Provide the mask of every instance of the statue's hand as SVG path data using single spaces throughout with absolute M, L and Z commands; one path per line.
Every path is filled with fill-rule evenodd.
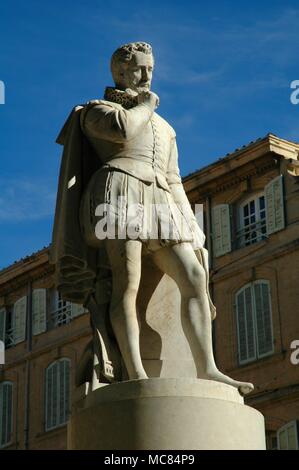
M 156 109 L 159 105 L 159 97 L 155 93 L 148 91 L 142 91 L 138 96 L 138 104 L 143 103 L 149 105 L 151 108 Z

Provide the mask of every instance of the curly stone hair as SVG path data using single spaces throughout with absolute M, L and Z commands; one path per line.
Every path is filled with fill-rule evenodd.
M 111 71 L 114 82 L 117 84 L 121 81 L 123 67 L 127 65 L 131 60 L 133 56 L 136 52 L 141 52 L 145 54 L 152 55 L 153 57 L 152 46 L 144 42 L 134 42 L 130 43 L 120 46 L 113 54 L 111 60 Z

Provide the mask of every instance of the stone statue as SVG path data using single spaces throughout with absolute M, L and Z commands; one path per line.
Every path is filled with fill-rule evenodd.
M 95 370 L 99 381 L 143 379 L 147 378 L 140 354 L 138 313 L 136 303 L 140 285 L 143 260 L 148 257 L 160 272 L 168 274 L 178 286 L 181 296 L 181 319 L 184 333 L 188 341 L 196 367 L 198 378 L 216 381 L 234 386 L 244 395 L 253 389 L 253 384 L 236 381 L 217 370 L 213 355 L 211 322 L 216 314 L 209 295 L 207 252 L 204 247 L 205 237 L 192 211 L 183 187 L 179 171 L 175 131 L 156 111 L 159 105 L 159 97 L 150 90 L 154 66 L 154 60 L 151 45 L 137 41 L 118 48 L 112 56 L 111 69 L 115 87 L 106 88 L 104 99 L 91 101 L 74 109 L 59 136 L 58 142 L 65 145 L 61 168 L 51 254 L 51 260 L 56 266 L 56 284 L 65 299 L 83 304 L 90 310 L 94 334 L 93 343 L 81 360 L 78 383 L 90 380 Z M 127 376 L 121 373 L 123 360 Z M 148 277 L 147 283 L 158 282 Z

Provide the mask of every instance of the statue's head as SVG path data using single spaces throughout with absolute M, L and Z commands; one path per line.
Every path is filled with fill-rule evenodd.
M 133 43 L 125 44 L 117 49 L 113 54 L 111 60 L 111 71 L 116 87 L 122 90 L 128 89 L 128 88 L 138 93 L 150 90 L 151 83 L 154 64 L 154 60 L 152 51 L 152 47 L 148 44 L 143 42 L 135 42 Z

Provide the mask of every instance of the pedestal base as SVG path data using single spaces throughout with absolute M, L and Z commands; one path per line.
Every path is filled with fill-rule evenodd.
M 264 418 L 258 411 L 245 405 L 242 398 L 234 387 L 217 382 L 197 379 L 170 379 L 152 378 L 152 379 L 123 382 L 105 386 L 98 389 L 77 402 L 74 406 L 68 428 L 68 449 L 129 450 L 207 450 L 222 449 L 243 450 L 265 449 Z

